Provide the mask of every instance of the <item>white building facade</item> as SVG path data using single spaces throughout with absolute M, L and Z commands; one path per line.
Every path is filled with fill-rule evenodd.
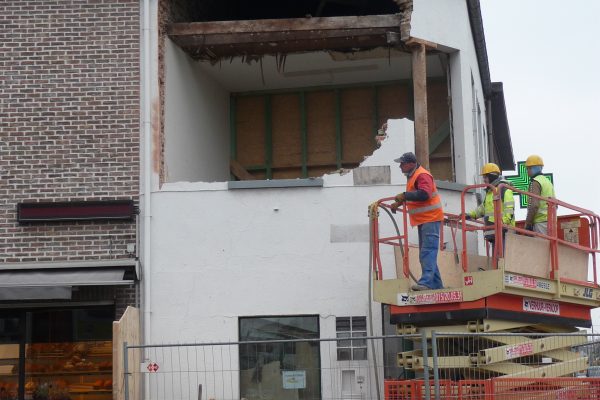
M 387 99 L 384 94 L 400 85 L 412 90 L 410 53 L 404 48 L 375 47 L 346 52 L 328 49 L 290 52 L 283 57 L 265 54 L 258 60 L 240 56 L 210 60 L 197 58 L 174 36 L 148 36 L 147 88 L 157 95 L 144 99 L 152 128 L 146 131 L 142 208 L 144 246 L 142 263 L 144 343 L 191 343 L 296 338 L 333 338 L 344 332 L 384 334 L 385 319 L 381 306 L 369 300 L 369 241 L 367 207 L 373 201 L 405 191 L 406 179 L 392 159 L 416 148 L 410 102 Z M 463 185 L 477 183 L 478 172 L 482 164 L 492 160 L 506 166 L 513 162 L 508 129 L 501 131 L 493 120 L 506 121 L 505 114 L 490 114 L 495 95 L 489 77 L 478 2 L 461 0 L 413 0 L 409 36 L 436 45 L 427 54 L 427 81 L 441 84 L 441 94 L 429 92 L 432 103 L 446 103 L 441 123 L 434 109 L 430 114 L 429 125 L 447 126 L 429 160 L 446 212 L 459 213 Z M 322 398 L 338 398 L 351 381 L 353 393 L 374 394 L 375 386 L 360 382 L 360 375 L 372 384 L 371 371 L 359 371 L 374 354 L 358 345 L 332 355 L 324 346 L 315 360 L 321 370 L 319 388 Z M 368 107 L 373 120 L 366 135 L 372 139 L 383 121 L 388 121 L 387 134 L 380 147 L 364 147 L 343 132 L 353 126 L 352 115 L 343 114 L 357 104 L 355 114 Z M 233 367 L 242 370 L 231 391 L 252 399 L 252 385 L 244 382 L 245 354 L 235 354 Z M 253 179 L 239 179 L 229 160 L 235 160 Z M 252 124 L 267 132 L 260 143 L 254 140 Z M 397 105 L 410 111 L 404 116 L 383 108 Z M 331 142 L 320 141 L 327 125 L 332 133 Z M 329 151 L 331 163 L 316 160 Z M 383 274 L 392 277 L 396 270 L 388 267 Z M 364 99 L 364 93 L 374 93 L 374 99 Z M 149 18 L 151 32 L 159 29 Z M 161 11 L 149 8 L 149 17 Z M 356 116 L 355 127 L 364 122 Z M 347 367 L 333 368 L 338 361 Z M 414 228 L 411 243 L 417 242 Z

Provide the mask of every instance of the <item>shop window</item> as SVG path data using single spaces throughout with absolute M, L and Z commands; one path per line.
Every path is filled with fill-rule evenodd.
M 0 312 L 0 399 L 35 399 L 39 400 L 92 398 L 99 400 L 112 399 L 112 323 L 114 319 L 114 306 L 75 309 L 16 311 L 11 314 Z
M 344 339 L 337 341 L 337 361 L 360 360 L 367 360 L 367 344 L 366 339 L 356 339 L 366 337 L 367 335 L 366 317 L 362 316 L 355 316 L 351 317 L 336 317 L 336 335 L 337 339 Z
M 249 341 L 294 340 L 286 343 L 279 343 L 241 344 L 239 348 L 240 370 L 240 397 L 250 399 L 283 398 L 308 399 L 320 398 L 320 350 L 319 342 L 303 341 L 301 339 L 314 339 L 319 338 L 319 316 L 286 316 L 284 317 L 245 317 L 239 319 L 240 342 Z M 286 375 L 294 376 L 294 385 L 286 386 Z

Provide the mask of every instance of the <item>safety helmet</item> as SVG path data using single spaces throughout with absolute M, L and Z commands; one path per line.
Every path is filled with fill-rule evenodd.
M 486 175 L 491 173 L 499 175 L 501 174 L 501 170 L 500 170 L 499 166 L 493 163 L 487 163 L 482 167 L 480 176 Z
M 530 155 L 526 160 L 526 164 L 525 162 L 526 167 L 539 166 L 545 166 L 541 157 L 537 155 Z

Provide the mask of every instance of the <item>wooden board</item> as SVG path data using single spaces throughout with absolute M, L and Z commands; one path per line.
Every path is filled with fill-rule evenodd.
M 523 235 L 506 234 L 506 247 L 505 270 L 511 272 L 546 278 L 550 277 L 551 266 L 550 261 L 549 242 L 545 239 Z M 559 269 L 561 278 L 566 278 L 581 281 L 587 281 L 588 261 L 588 256 L 585 252 L 562 245 L 559 245 L 558 251 L 559 261 Z
M 256 165 L 264 165 L 265 161 L 265 100 L 263 96 L 245 96 L 236 98 L 236 127 L 237 149 L 237 161 L 245 167 Z
M 459 288 L 463 286 L 463 272 L 460 260 L 456 264 L 454 252 L 446 251 L 439 251 L 437 260 L 444 287 L 449 288 Z M 419 249 L 415 246 L 409 246 L 409 265 L 411 273 L 418 280 L 421 276 L 421 267 L 419 259 Z M 397 272 L 402 273 L 403 269 L 402 255 L 399 247 L 394 247 Z M 411 280 L 411 285 L 415 283 Z M 478 263 L 474 262 L 475 266 Z M 398 276 L 403 278 L 403 275 Z
M 274 171 L 274 178 L 296 177 L 301 175 L 301 171 L 300 166 L 302 162 L 301 124 L 300 101 L 298 94 L 283 94 L 279 95 L 273 95 L 271 99 L 272 121 L 272 164 L 273 168 L 296 166 L 295 170 L 281 171 L 277 177 Z
M 342 161 L 350 163 L 359 163 L 363 161 L 365 157 L 371 155 L 375 149 L 373 111 L 374 102 L 373 89 L 369 87 L 365 88 L 358 88 L 346 89 L 341 92 L 342 141 Z
M 451 156 L 450 141 L 450 137 L 447 137 L 438 148 L 434 154 L 430 155 L 430 170 L 435 179 L 440 180 L 449 181 L 453 181 L 453 175 L 452 173 L 453 169 Z M 437 158 L 441 156 L 445 158 Z
M 412 108 L 409 89 L 407 85 L 397 84 L 392 85 L 387 85 L 378 88 L 378 122 L 377 126 L 379 127 L 389 119 L 398 119 L 411 117 L 410 113 Z
M 446 81 L 427 81 L 427 96 L 428 128 L 429 136 L 433 135 L 442 125 L 448 121 L 449 117 L 448 96 Z
M 124 341 L 131 345 L 137 345 L 141 343 L 140 338 L 140 310 L 134 307 L 128 306 L 125 312 L 119 321 L 113 322 L 113 399 L 120 400 L 125 400 L 124 378 L 125 374 L 124 367 L 124 355 L 123 351 Z M 139 349 L 129 350 L 128 355 L 129 372 L 133 373 L 137 372 L 141 361 L 141 353 Z M 141 395 L 140 388 L 140 379 L 130 379 L 129 384 L 129 399 L 136 399 Z
M 308 158 L 309 171 L 321 170 L 321 168 L 311 168 L 310 166 L 317 164 L 330 164 L 335 166 L 336 162 L 336 146 L 335 105 L 335 95 L 334 91 L 320 91 L 316 92 L 306 93 L 307 130 Z M 335 170 L 335 167 L 329 170 Z

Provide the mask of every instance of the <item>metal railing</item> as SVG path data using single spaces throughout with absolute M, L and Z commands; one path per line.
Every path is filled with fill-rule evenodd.
M 503 257 L 504 249 L 504 237 L 503 232 L 510 231 L 515 233 L 543 239 L 549 242 L 550 260 L 550 268 L 548 276 L 552 279 L 558 279 L 559 262 L 558 255 L 558 246 L 560 245 L 583 251 L 589 254 L 593 271 L 593 283 L 597 284 L 597 255 L 600 251 L 598 247 L 600 243 L 600 217 L 591 211 L 567 203 L 554 198 L 547 198 L 503 184 L 496 187 L 488 184 L 467 185 L 461 193 L 460 214 L 445 213 L 445 225 L 450 227 L 455 251 L 460 247 L 462 268 L 465 273 L 469 270 L 468 244 L 467 233 L 473 233 L 494 231 L 495 240 L 492 251 L 491 264 L 494 268 L 498 268 L 498 260 Z M 379 200 L 369 206 L 370 232 L 372 249 L 371 262 L 376 279 L 383 279 L 383 267 L 381 259 L 381 246 L 386 245 L 400 247 L 402 255 L 404 277 L 409 278 L 410 273 L 408 235 L 408 214 L 407 209 L 403 204 L 397 209 L 402 219 L 400 225 L 391 211 L 391 205 L 395 201 L 395 197 L 387 197 Z M 546 201 L 548 205 L 548 234 L 546 235 L 507 225 L 502 223 L 502 200 L 499 195 L 503 188 L 508 188 L 516 193 Z M 481 221 L 473 220 L 468 221 L 465 217 L 466 209 L 466 194 L 477 189 L 490 189 L 494 191 L 494 224 L 486 224 Z M 586 246 L 558 238 L 558 207 L 574 212 L 571 216 L 583 218 L 588 221 L 587 226 L 590 243 Z M 380 211 L 386 212 L 393 224 L 396 235 L 380 237 Z M 444 232 L 443 228 L 440 232 L 440 249 L 444 250 Z M 459 244 L 456 239 L 456 232 L 459 228 L 461 232 Z M 573 283 L 588 285 L 588 282 L 578 281 Z
M 237 342 L 142 345 L 125 345 L 124 365 L 126 386 L 137 390 L 125 390 L 125 400 L 158 399 L 212 399 L 216 400 L 243 399 L 315 399 L 332 400 L 357 399 L 397 400 L 442 399 L 514 400 L 521 399 L 600 399 L 600 336 L 583 331 L 574 333 L 458 333 L 429 331 L 425 329 L 417 334 L 352 338 L 269 340 Z M 342 357 L 338 350 L 349 346 L 358 350 L 355 357 Z

